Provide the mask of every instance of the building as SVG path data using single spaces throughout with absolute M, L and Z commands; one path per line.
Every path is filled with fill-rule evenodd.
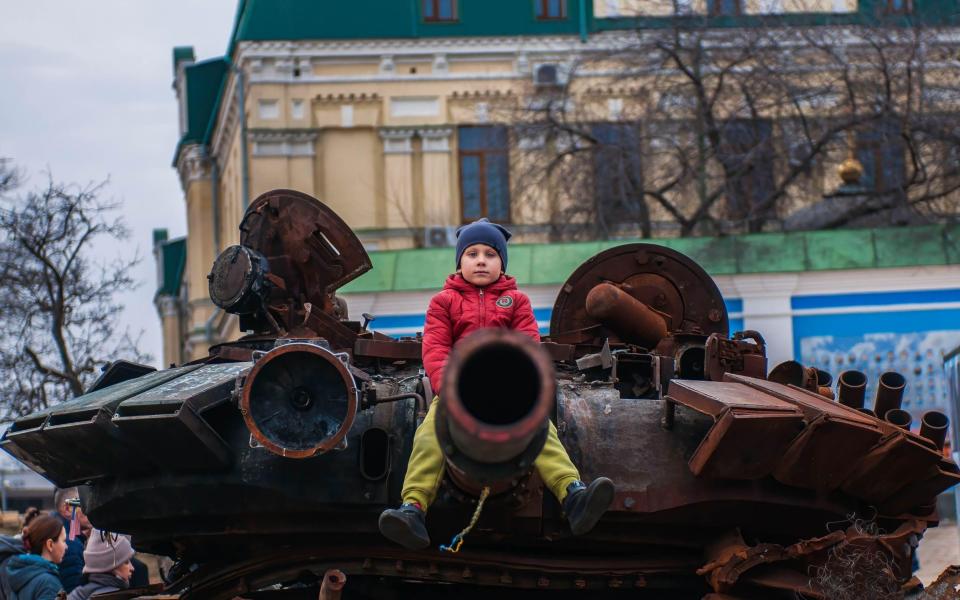
M 943 3 L 911 3 L 907 0 L 755 0 L 358 0 L 348 3 L 295 0 L 240 0 L 226 56 L 197 62 L 191 47 L 174 49 L 174 87 L 179 105 L 181 139 L 173 156 L 185 196 L 189 232 L 184 240 L 155 239 L 160 285 L 156 300 L 164 328 L 164 363 L 178 363 L 204 355 L 211 344 L 239 336 L 236 319 L 219 311 L 208 299 L 206 276 L 218 251 L 238 241 L 237 225 L 249 201 L 271 188 L 293 188 L 316 196 L 340 214 L 373 254 L 375 271 L 344 289 L 353 311 L 378 314 L 375 326 L 401 335 L 419 328 L 428 296 L 448 271 L 453 228 L 483 215 L 512 224 L 519 245 L 511 254 L 511 271 L 532 295 L 539 320 L 547 323 L 555 292 L 579 261 L 615 241 L 545 245 L 558 211 L 520 203 L 512 187 L 525 143 L 503 118 L 505 107 L 534 105 L 539 94 L 561 87 L 578 57 L 605 52 L 614 40 L 686 22 L 727 32 L 765 26 L 775 14 L 779 24 L 840 28 L 885 19 L 948 22 Z M 828 343 L 831 315 L 913 311 L 936 317 L 924 331 L 941 331 L 943 316 L 928 309 L 952 311 L 956 262 L 951 229 L 930 225 L 910 235 L 926 250 L 902 257 L 897 240 L 907 230 L 861 230 L 842 233 L 765 233 L 735 237 L 670 239 L 666 242 L 702 260 L 727 296 L 734 324 L 768 332 L 772 359 L 835 360 L 868 336 L 884 333 L 889 320 L 871 329 L 856 325 Z M 573 102 L 590 110 L 590 122 L 616 122 L 637 96 L 614 86 L 595 92 L 602 73 L 587 73 L 583 87 L 572 90 Z M 867 160 L 873 139 L 857 140 L 856 152 L 875 181 L 880 163 Z M 828 163 L 816 197 L 841 183 Z M 636 238 L 629 229 L 621 237 Z

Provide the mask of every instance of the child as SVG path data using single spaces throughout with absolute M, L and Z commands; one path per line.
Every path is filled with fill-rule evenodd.
M 456 263 L 457 271 L 447 278 L 443 290 L 432 298 L 427 311 L 423 335 L 423 364 L 433 388 L 441 389 L 442 375 L 448 356 L 456 342 L 480 328 L 501 327 L 518 330 L 539 342 L 539 332 L 528 297 L 517 289 L 515 279 L 504 274 L 507 263 L 507 241 L 511 235 L 505 228 L 484 218 L 457 230 Z M 424 549 L 431 543 L 425 527 L 425 513 L 435 497 L 443 475 L 443 458 L 436 435 L 434 423 L 437 401 L 435 397 L 426 417 L 416 432 L 402 492 L 403 503 L 399 509 L 389 509 L 380 514 L 379 527 L 385 537 L 410 549 Z M 577 535 L 590 531 L 612 502 L 615 488 L 610 480 L 602 477 L 585 486 L 557 436 L 556 427 L 550 422 L 546 444 L 534 464 L 542 479 L 561 503 L 572 532 Z

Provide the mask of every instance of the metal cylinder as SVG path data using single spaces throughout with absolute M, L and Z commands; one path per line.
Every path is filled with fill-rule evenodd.
M 817 368 L 816 370 L 817 382 L 818 387 L 829 387 L 833 384 L 833 379 L 831 374 L 821 369 Z
M 863 408 L 867 381 L 866 375 L 862 372 L 854 370 L 849 370 L 841 373 L 838 378 L 837 388 L 838 394 L 838 401 L 843 405 L 858 409 Z
M 767 378 L 768 380 L 785 385 L 792 385 L 813 391 L 819 393 L 818 379 L 821 377 L 819 370 L 813 367 L 805 367 L 797 361 L 789 360 L 781 363 L 774 367 L 770 372 Z M 829 374 L 822 372 L 825 376 L 829 377 Z
M 246 377 L 240 398 L 241 413 L 254 441 L 271 452 L 287 458 L 309 458 L 336 448 L 348 433 L 357 414 L 359 403 L 358 387 L 349 369 L 349 356 L 344 353 L 336 354 L 319 345 L 305 342 L 294 342 L 278 346 L 259 358 Z
M 876 416 L 875 412 L 871 409 L 862 407 L 856 409 L 858 410 L 858 411 L 864 414 L 868 415 L 872 417 L 876 417 Z
M 600 283 L 592 288 L 585 298 L 586 313 L 614 332 L 625 342 L 637 344 L 647 348 L 653 348 L 668 334 L 667 321 L 664 315 L 654 310 L 616 286 L 609 283 Z
M 545 442 L 549 415 L 554 407 L 556 384 L 552 361 L 536 342 L 521 333 L 503 329 L 486 329 L 477 332 L 457 344 L 450 356 L 444 373 L 436 422 L 437 434 L 448 464 L 466 479 L 475 482 L 488 483 L 530 468 Z
M 949 418 L 942 411 L 932 410 L 923 414 L 921 420 L 920 435 L 925 438 L 933 442 L 942 451 L 948 427 L 949 425 Z
M 886 413 L 890 410 L 900 408 L 905 387 L 906 380 L 901 374 L 890 371 L 882 374 L 879 380 L 878 387 L 874 404 L 874 411 L 879 418 L 885 419 Z
M 892 408 L 885 413 L 885 420 L 890 423 L 905 430 L 909 430 L 912 423 L 912 416 L 909 412 L 899 408 Z

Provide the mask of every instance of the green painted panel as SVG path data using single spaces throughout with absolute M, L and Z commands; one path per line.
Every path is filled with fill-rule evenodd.
M 385 251 L 383 252 L 371 252 L 370 256 L 373 268 L 365 274 L 342 287 L 339 291 L 346 293 L 371 293 L 394 289 L 395 272 L 398 255 L 397 251 Z
M 603 249 L 602 244 L 595 242 L 574 243 L 547 245 L 540 245 L 533 247 L 533 261 L 534 269 L 529 284 L 536 285 L 558 284 L 565 281 L 577 267 Z
M 735 246 L 739 273 L 795 272 L 806 270 L 805 240 L 803 234 L 773 233 L 767 234 L 755 234 L 736 238 Z
M 711 275 L 720 275 L 733 274 L 737 272 L 737 264 L 734 237 L 709 237 L 707 238 L 676 238 L 651 240 L 655 243 L 663 245 L 682 253 L 697 263 Z
M 433 248 L 408 251 L 399 251 L 393 291 L 432 290 L 440 291 L 447 276 L 455 271 L 455 251 L 451 248 Z
M 939 227 L 923 226 L 880 229 L 874 230 L 874 242 L 876 250 L 878 267 L 896 267 L 934 265 L 941 265 L 946 264 L 942 232 Z
M 952 224 L 943 227 L 943 240 L 947 263 L 952 264 L 960 263 L 960 224 Z
M 806 246 L 809 270 L 816 270 L 866 268 L 874 267 L 876 261 L 871 230 L 831 230 L 829 231 L 814 231 L 803 233 L 807 241 Z
M 508 253 L 508 274 L 514 277 L 517 281 L 518 285 L 524 285 L 530 283 L 533 271 L 533 248 L 536 246 L 528 245 L 510 245 Z

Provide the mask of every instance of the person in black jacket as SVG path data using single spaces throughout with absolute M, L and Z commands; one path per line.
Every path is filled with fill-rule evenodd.
M 80 498 L 76 487 L 59 489 L 55 494 L 55 514 L 61 521 L 67 533 L 67 551 L 60 565 L 60 579 L 64 590 L 68 593 L 80 584 L 84 565 L 83 554 L 86 541 L 86 537 L 83 532 L 90 529 L 90 525 L 80 506 L 75 507 L 70 502 L 75 502 Z M 76 512 L 77 525 L 73 528 L 78 530 L 73 538 L 69 534 L 71 527 L 71 522 L 74 516 L 74 507 Z

